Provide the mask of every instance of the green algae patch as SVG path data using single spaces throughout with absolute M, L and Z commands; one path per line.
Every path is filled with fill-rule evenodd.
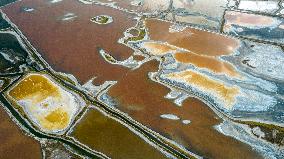
M 18 0 L 1 0 L 0 3 L 0 7 L 1 7 L 14 2 Z
M 123 42 L 127 43 L 130 42 L 134 42 L 142 40 L 145 38 L 147 31 L 146 33 L 146 29 L 142 28 L 143 29 L 136 30 L 138 31 L 138 35 L 130 37 L 129 37 Z
M 0 30 L 6 30 L 10 28 L 11 26 L 3 17 L 2 13 L 0 11 Z
M 130 158 L 143 159 L 147 158 L 148 159 L 154 159 L 167 158 L 161 152 L 153 147 L 126 127 L 113 119 L 103 114 L 99 111 L 95 109 L 89 109 L 87 113 L 83 117 L 79 123 L 75 126 L 73 131 L 70 135 L 80 142 L 95 150 L 99 151 L 103 153 L 112 158 L 123 159 Z
M 100 16 L 96 16 L 90 19 L 90 21 L 95 23 L 98 24 L 109 24 L 113 22 L 113 18 L 111 16 L 105 15 L 98 15 Z
M 8 88 L 11 83 L 12 83 L 20 77 L 21 76 L 15 75 L 17 76 L 4 77 L 0 77 L 0 92 L 1 92 Z
M 24 50 L 18 41 L 17 37 L 15 35 L 8 33 L 0 33 L 0 74 L 7 74 L 23 72 L 23 67 L 26 63 L 28 57 L 28 53 Z
M 264 131 L 264 137 L 261 138 L 271 143 L 276 144 L 280 146 L 283 146 L 284 144 L 284 127 L 277 126 L 277 125 L 262 123 L 251 121 L 239 121 L 239 122 L 247 125 L 251 128 L 259 128 L 263 133 Z M 256 136 L 259 137 L 261 136 L 257 136 L 259 135 L 252 133 Z

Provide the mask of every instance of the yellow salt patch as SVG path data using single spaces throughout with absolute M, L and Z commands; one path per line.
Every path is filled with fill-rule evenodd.
M 197 87 L 202 89 L 204 91 L 208 91 L 212 93 L 222 100 L 223 101 L 224 101 L 225 106 L 227 109 L 231 109 L 236 100 L 235 98 L 238 93 L 239 93 L 239 89 L 235 87 L 230 87 L 226 86 L 220 82 L 213 80 L 199 73 L 192 71 L 182 71 L 184 72 L 172 73 L 168 75 L 166 75 L 170 78 L 172 78 L 185 81 L 190 85 L 193 85 Z
M 52 111 L 44 117 L 40 117 L 39 121 L 42 128 L 47 129 L 51 131 L 54 131 L 63 129 L 67 127 L 69 123 L 70 118 L 68 114 L 65 110 L 61 108 L 57 108 L 56 110 Z
M 172 46 L 164 44 L 153 42 L 144 42 L 143 45 L 144 47 L 142 48 L 145 48 L 150 54 L 155 55 L 163 55 L 172 51 L 174 51 L 177 49 L 173 46 Z
M 210 70 L 216 73 L 225 74 L 229 76 L 233 76 L 235 77 L 240 76 L 237 71 L 236 71 L 232 65 L 226 62 L 221 61 L 213 57 L 204 56 L 196 54 L 189 52 L 184 52 L 182 53 L 177 53 L 174 55 L 175 59 L 179 62 L 188 64 L 189 63 L 201 68 L 205 68 Z
M 28 76 L 14 87 L 9 93 L 10 96 L 17 100 L 28 99 L 26 98 L 36 97 L 35 102 L 39 102 L 47 98 L 48 97 L 60 97 L 60 93 L 58 87 L 57 87 L 46 77 L 40 74 L 32 74 Z
M 75 114 L 78 109 L 78 105 L 75 101 L 73 95 L 63 89 L 56 83 L 49 79 L 47 75 L 34 73 L 36 74 L 29 74 L 16 85 L 8 92 L 9 96 L 18 102 L 18 104 L 22 106 L 24 111 L 27 115 L 31 121 L 32 121 L 37 125 L 43 130 L 47 132 L 54 132 L 63 131 L 68 126 L 71 121 L 71 117 Z

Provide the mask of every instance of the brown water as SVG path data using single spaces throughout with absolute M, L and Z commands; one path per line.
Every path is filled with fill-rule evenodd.
M 172 23 L 155 19 L 147 19 L 145 22 L 151 40 L 167 42 L 172 45 L 186 49 L 194 53 L 204 55 L 212 56 L 227 55 L 232 53 L 239 45 L 239 41 L 222 35 L 215 34 L 208 32 L 191 28 L 186 28 L 185 30 L 178 32 L 169 32 L 169 29 Z
M 134 5 L 131 3 L 136 1 L 130 0 L 112 0 L 112 2 L 115 2 L 115 5 L 120 7 L 121 8 L 129 10 L 127 11 L 132 11 L 146 13 L 152 13 L 156 11 L 163 11 L 167 9 L 170 5 L 170 0 L 154 0 L 156 1 L 150 0 L 143 0 L 143 2 L 139 5 Z M 97 0 L 100 2 L 106 3 L 107 2 L 111 2 L 107 0 Z
M 214 73 L 225 74 L 229 76 L 239 76 L 239 75 L 232 65 L 217 58 L 210 56 L 203 55 L 192 53 L 194 52 L 177 52 L 178 48 L 177 48 L 173 46 L 166 45 L 166 43 L 145 42 L 143 44 L 143 48 L 145 48 L 148 53 L 152 55 L 162 56 L 169 53 L 172 53 L 175 59 L 179 62 L 187 64 L 192 64 L 196 66 L 196 67 L 205 68 L 210 70 L 214 72 Z
M 185 63 L 189 64 L 190 63 L 200 68 L 205 68 L 210 70 L 215 73 L 220 74 L 225 74 L 229 76 L 239 76 L 239 75 L 232 65 L 228 63 L 217 59 L 212 57 L 205 56 L 194 54 L 187 52 L 183 52 L 185 53 L 176 53 L 174 56 L 174 57 L 178 62 Z
M 76 126 L 71 134 L 73 136 L 82 143 L 83 143 L 92 148 L 103 153 L 112 158 L 117 159 L 129 159 L 133 158 L 138 159 L 156 159 L 167 158 L 163 154 L 147 143 L 142 139 L 129 130 L 129 129 L 116 121 L 108 117 L 103 115 L 102 113 L 95 109 L 90 109 L 85 115 L 80 123 Z
M 126 68 L 106 63 L 99 54 L 97 49 L 102 48 L 111 53 L 116 59 L 121 60 L 125 59 L 131 55 L 133 51 L 129 48 L 116 42 L 123 36 L 123 32 L 128 28 L 133 26 L 137 23 L 133 18 L 132 14 L 125 13 L 108 7 L 93 5 L 85 5 L 75 0 L 68 0 L 53 4 L 48 3 L 48 1 L 40 0 L 24 0 L 5 7 L 3 10 L 14 24 L 15 23 L 24 34 L 31 42 L 34 47 L 39 51 L 44 58 L 55 70 L 73 74 L 83 83 L 90 79 L 94 76 L 98 76 L 97 83 L 101 83 L 106 80 L 117 80 L 126 72 Z M 89 20 L 93 17 L 102 14 L 113 17 L 113 23 L 105 25 L 101 25 L 93 23 Z M 72 20 L 66 21 L 61 21 L 60 18 L 67 13 L 74 13 L 77 17 Z M 27 6 L 35 8 L 35 11 L 31 12 L 25 12 L 21 11 L 21 6 Z
M 118 101 L 120 110 L 127 113 L 133 118 L 152 129 L 184 146 L 191 151 L 208 158 L 255 158 L 259 157 L 250 147 L 234 139 L 223 135 L 214 130 L 213 126 L 223 121 L 203 102 L 194 98 L 187 99 L 180 108 L 172 102 L 164 97 L 170 90 L 162 85 L 149 80 L 147 73 L 158 69 L 158 62 L 152 61 L 145 64 L 140 68 L 132 71 L 116 65 L 107 64 L 98 53 L 97 49 L 101 47 L 119 60 L 125 59 L 131 55 L 133 51 L 126 46 L 118 44 L 117 40 L 123 36 L 123 31 L 134 25 L 133 15 L 115 10 L 107 7 L 92 5 L 84 5 L 74 0 L 68 0 L 55 4 L 50 4 L 46 1 L 40 0 L 25 0 L 5 7 L 4 11 L 8 16 L 20 29 L 40 52 L 47 62 L 56 70 L 73 74 L 83 83 L 95 76 L 99 76 L 95 83 L 101 83 L 106 80 L 115 80 L 119 82 L 110 89 L 109 94 Z M 104 116 L 95 110 L 90 110 L 83 119 L 76 127 L 72 135 L 85 144 L 114 158 L 163 158 L 163 155 L 125 127 L 113 120 Z M 239 45 L 239 41 L 227 37 L 189 28 L 181 32 L 168 33 L 171 23 L 148 18 L 146 24 L 150 39 L 165 42 L 188 50 L 198 55 L 204 55 L 213 57 L 231 54 Z M 113 16 L 114 22 L 107 25 L 100 25 L 90 22 L 91 17 L 103 14 Z M 183 120 L 190 120 L 191 124 L 185 125 L 179 120 L 175 121 L 161 118 L 161 114 L 175 114 Z M 75 13 L 77 17 L 70 21 L 62 21 L 58 18 L 69 12 Z M 35 8 L 35 12 L 21 12 L 21 6 L 30 6 Z M 234 73 L 229 67 L 225 66 L 230 74 Z
M 179 62 L 187 64 L 192 64 L 196 66 L 196 67 L 209 69 L 211 71 L 218 74 L 225 74 L 229 76 L 233 76 L 235 77 L 240 76 L 233 66 L 230 64 L 215 57 L 198 54 L 192 53 L 194 52 L 186 51 L 180 52 L 178 48 L 171 45 L 168 45 L 165 43 L 150 42 L 146 41 L 145 43 L 144 41 L 141 47 L 146 49 L 146 50 L 150 55 L 157 56 L 162 56 L 169 53 L 173 54 L 175 55 L 173 55 L 177 62 Z
M 158 62 L 152 61 L 141 66 L 141 68 L 130 72 L 121 80 L 109 90 L 109 95 L 116 99 L 119 104 L 119 109 L 129 114 L 133 118 L 155 131 L 173 140 L 194 152 L 207 158 L 258 158 L 259 156 L 248 146 L 232 138 L 225 136 L 214 130 L 213 126 L 223 121 L 208 107 L 208 106 L 201 101 L 194 98 L 189 98 L 184 102 L 182 107 L 178 107 L 171 101 L 163 97 L 171 90 L 159 84 L 154 82 L 149 79 L 147 73 L 153 71 L 157 71 L 158 67 Z M 159 118 L 163 114 L 175 114 L 183 120 L 189 120 L 192 122 L 188 125 L 184 125 L 180 120 L 177 121 Z
M 256 27 L 263 26 L 267 26 L 267 27 L 275 25 L 275 21 L 273 17 L 264 16 L 260 15 L 257 15 L 245 13 L 232 11 L 227 11 L 225 15 L 226 23 L 224 27 L 229 27 L 229 25 L 236 24 L 234 25 L 247 26 Z
M 10 118 L 5 110 L 4 110 L 2 105 L 0 105 L 0 142 L 1 140 L 0 149 L 0 158 L 3 159 L 14 159 L 18 158 L 25 159 L 38 159 L 42 158 L 40 145 L 37 141 L 30 137 L 29 137 L 22 132 L 18 127 Z

